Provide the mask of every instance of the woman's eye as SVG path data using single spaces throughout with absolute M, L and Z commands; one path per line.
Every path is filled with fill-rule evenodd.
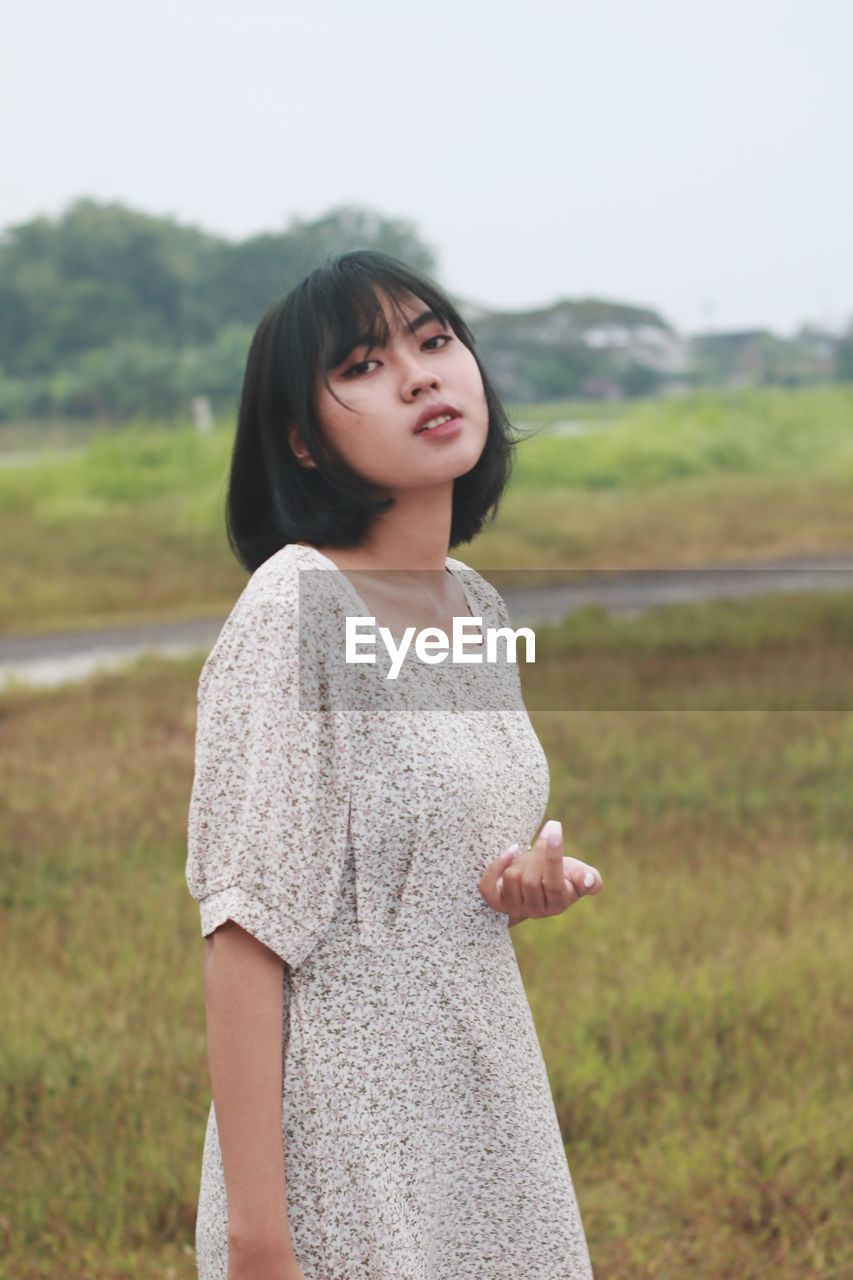
M 344 376 L 348 378 L 352 376 L 360 376 L 359 371 L 364 369 L 367 365 L 380 363 L 372 359 L 355 363 L 347 369 Z M 453 341 L 452 336 L 447 334 L 439 334 L 425 340 L 423 345 L 426 349 L 429 343 L 440 342 L 446 344 Z M 439 350 L 444 348 L 428 348 L 432 350 Z
M 371 364 L 378 363 L 378 361 L 370 360 L 359 362 L 351 366 L 346 372 L 344 376 L 349 377 L 365 366 Z

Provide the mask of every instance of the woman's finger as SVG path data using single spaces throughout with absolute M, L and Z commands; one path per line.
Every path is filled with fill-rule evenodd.
M 527 914 L 523 901 L 521 883 L 521 872 L 517 865 L 512 863 L 505 871 L 501 879 L 501 899 L 502 903 L 501 910 L 512 915 L 523 915 Z
M 518 851 L 518 845 L 514 844 L 491 861 L 482 876 L 479 885 L 480 892 L 487 904 L 497 911 L 506 912 L 507 908 L 503 905 L 502 888 L 502 875 L 505 869 L 510 866 Z
M 562 832 L 560 823 L 554 820 L 550 820 L 543 825 L 533 848 L 529 852 L 519 863 L 519 887 L 522 909 L 528 917 L 537 918 L 550 914 L 544 886 L 544 874 L 549 862 L 556 862 L 557 866 L 561 866 Z
M 575 858 L 563 857 L 563 873 L 567 882 L 572 884 L 578 896 L 594 895 L 600 892 L 603 887 L 602 878 L 595 868 Z
M 574 899 L 568 894 L 563 868 L 564 864 L 562 852 L 563 843 L 562 826 L 558 820 L 550 820 L 544 826 L 540 837 L 542 864 L 541 882 L 544 914 L 557 914 L 566 908 Z

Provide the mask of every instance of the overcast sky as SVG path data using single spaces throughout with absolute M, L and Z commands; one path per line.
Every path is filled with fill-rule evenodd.
M 237 238 L 352 202 L 410 221 L 437 253 L 442 284 L 470 301 L 499 308 L 546 305 L 563 297 L 595 296 L 655 307 L 682 330 L 767 326 L 788 334 L 803 320 L 840 327 L 853 317 L 853 4 L 848 0 L 583 0 L 463 0 L 413 5 L 410 0 L 239 0 L 150 0 L 132 7 L 109 0 L 30 0 L 7 11 L 0 131 L 4 158 L 0 226 L 60 212 L 79 195 L 115 201 Z

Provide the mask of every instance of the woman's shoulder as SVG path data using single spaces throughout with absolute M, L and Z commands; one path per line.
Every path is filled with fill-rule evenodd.
M 298 585 L 298 577 L 301 567 L 314 567 L 311 548 L 299 543 L 291 543 L 283 546 L 253 571 L 243 592 L 251 598 L 275 593 L 280 587 L 291 588 Z
M 262 624 L 264 619 L 282 618 L 298 612 L 300 549 L 296 544 L 288 544 L 272 555 L 252 572 L 233 604 L 222 629 L 233 629 L 242 624 Z
M 247 660 L 249 652 L 268 652 L 296 646 L 300 617 L 300 569 L 311 562 L 306 549 L 299 544 L 287 544 L 265 561 L 251 574 L 224 621 L 216 641 L 202 668 L 201 678 L 205 678 L 225 654 L 235 656 L 241 652 Z

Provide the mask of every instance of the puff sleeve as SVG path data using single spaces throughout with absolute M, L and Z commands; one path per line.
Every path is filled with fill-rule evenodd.
M 305 645 L 300 643 L 297 573 L 288 581 L 252 578 L 229 616 L 202 669 L 198 683 L 194 773 L 189 810 L 186 880 L 190 894 L 199 904 L 203 937 L 231 918 L 294 968 L 302 963 L 324 935 L 336 911 L 347 849 L 350 793 L 350 747 L 346 711 L 332 709 L 333 697 L 321 674 L 307 697 L 304 677 L 300 699 L 300 649 L 305 662 Z

